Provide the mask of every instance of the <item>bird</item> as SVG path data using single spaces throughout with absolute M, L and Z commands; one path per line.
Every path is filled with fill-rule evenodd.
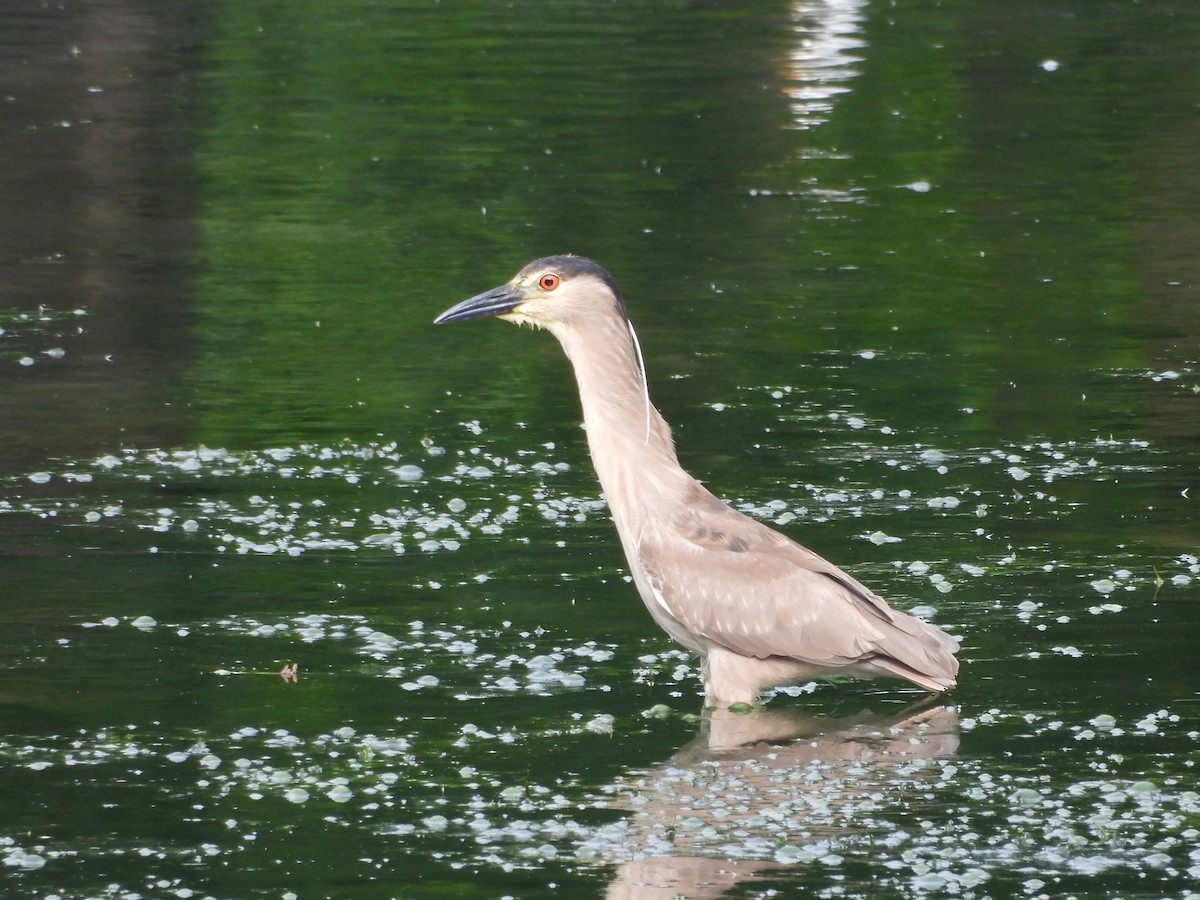
M 706 706 L 718 708 L 757 703 L 763 691 L 835 676 L 900 678 L 938 694 L 957 684 L 959 640 L 931 623 L 895 609 L 860 581 L 806 547 L 728 505 L 683 469 L 678 460 L 670 428 L 650 400 L 641 349 L 618 284 L 607 270 L 587 257 L 565 254 L 542 257 L 523 267 L 509 282 L 459 302 L 434 318 L 435 325 L 492 317 L 548 331 L 557 338 L 575 371 L 590 455 L 638 592 L 653 619 L 673 639 L 699 656 Z

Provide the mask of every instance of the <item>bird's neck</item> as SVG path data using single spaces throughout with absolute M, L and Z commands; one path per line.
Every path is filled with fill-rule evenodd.
M 693 480 L 679 467 L 669 427 L 648 399 L 638 355 L 627 321 L 614 315 L 599 323 L 589 323 L 589 328 L 556 333 L 574 367 L 580 394 L 590 453 L 603 490 L 623 538 L 639 529 L 648 510 L 664 509 L 681 500 Z

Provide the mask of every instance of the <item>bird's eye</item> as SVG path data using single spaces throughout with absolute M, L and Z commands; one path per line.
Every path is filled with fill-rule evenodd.
M 543 290 L 548 292 L 553 291 L 560 285 L 561 280 L 558 275 L 551 273 L 546 273 L 539 278 L 538 283 Z

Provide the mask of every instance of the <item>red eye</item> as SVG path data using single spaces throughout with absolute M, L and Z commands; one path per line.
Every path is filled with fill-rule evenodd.
M 551 273 L 546 273 L 541 276 L 538 281 L 539 286 L 545 291 L 550 292 L 555 290 L 560 284 L 561 280 L 558 275 Z

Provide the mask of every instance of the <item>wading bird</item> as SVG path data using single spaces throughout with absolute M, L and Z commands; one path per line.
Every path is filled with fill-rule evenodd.
M 575 371 L 591 456 L 639 593 L 653 618 L 673 639 L 700 655 L 707 705 L 718 706 L 753 702 L 761 690 L 833 675 L 900 677 L 936 693 L 956 685 L 958 641 L 937 627 L 894 609 L 856 579 L 800 544 L 726 505 L 680 467 L 669 428 L 650 400 L 639 346 L 616 282 L 604 268 L 587 258 L 558 254 L 527 264 L 510 282 L 459 303 L 434 319 L 439 324 L 492 316 L 550 331 L 560 342 Z

